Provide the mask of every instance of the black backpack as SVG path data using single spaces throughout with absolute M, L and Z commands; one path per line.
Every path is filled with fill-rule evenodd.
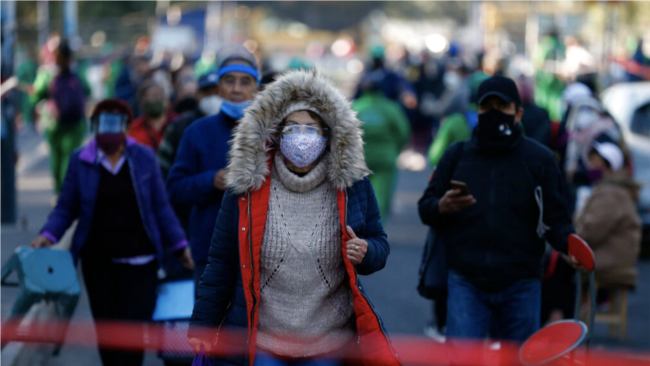
M 446 250 L 445 245 L 440 234 L 436 232 L 433 228 L 429 228 L 423 252 L 421 264 L 419 270 L 419 279 L 417 289 L 421 297 L 433 300 L 445 298 L 447 289 L 448 268 L 446 258 Z M 453 157 L 453 164 L 452 171 L 456 169 L 465 148 L 465 142 L 460 142 L 461 146 Z
M 81 80 L 74 73 L 66 72 L 56 76 L 50 86 L 49 93 L 50 97 L 55 103 L 58 113 L 58 123 L 65 125 L 76 123 L 85 117 L 85 108 L 86 98 Z

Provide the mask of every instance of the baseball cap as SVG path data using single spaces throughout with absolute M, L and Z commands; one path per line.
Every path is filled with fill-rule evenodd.
M 564 90 L 561 95 L 562 99 L 566 105 L 571 105 L 577 100 L 590 97 L 592 94 L 591 90 L 584 84 L 579 82 L 575 82 L 568 85 Z
M 507 103 L 514 103 L 517 105 L 521 105 L 521 99 L 516 84 L 512 79 L 499 75 L 495 75 L 485 80 L 479 85 L 478 94 L 478 102 L 479 106 L 488 96 L 496 96 L 502 99 Z
M 200 76 L 198 80 L 198 88 L 201 89 L 212 86 L 217 85 L 218 85 L 219 81 L 219 76 L 217 71 L 215 70 L 210 70 L 210 71 Z
M 620 170 L 623 166 L 624 162 L 624 156 L 622 151 L 616 144 L 609 142 L 594 142 L 592 146 L 595 151 L 605 160 L 608 162 L 613 172 Z

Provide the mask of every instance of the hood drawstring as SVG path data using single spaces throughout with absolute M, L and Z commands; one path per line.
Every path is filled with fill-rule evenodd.
M 543 217 L 544 210 L 543 203 L 543 191 L 541 186 L 537 186 L 535 189 L 535 198 L 539 208 L 540 213 L 539 214 L 538 224 L 536 232 L 540 239 L 542 238 L 546 232 L 551 228 L 543 223 Z

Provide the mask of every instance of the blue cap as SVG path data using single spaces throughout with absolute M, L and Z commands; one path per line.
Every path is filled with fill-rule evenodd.
M 215 70 L 210 70 L 210 71 L 200 76 L 198 80 L 198 88 L 201 89 L 212 86 L 217 85 L 218 85 L 219 81 L 219 75 L 217 71 Z

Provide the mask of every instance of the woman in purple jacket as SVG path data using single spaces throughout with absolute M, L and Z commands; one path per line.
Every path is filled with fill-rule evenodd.
M 186 267 L 192 268 L 193 264 L 184 233 L 167 199 L 161 174 L 153 151 L 126 137 L 132 120 L 132 112 L 124 102 L 112 98 L 98 103 L 91 117 L 91 128 L 96 134 L 94 139 L 72 155 L 59 199 L 40 234 L 32 243 L 32 247 L 48 247 L 59 240 L 74 221 L 79 220 L 72 242 L 71 252 L 75 261 L 82 258 L 82 271 L 94 320 L 150 322 L 156 302 L 157 273 L 165 251 L 172 251 Z M 125 352 L 99 348 L 103 365 L 142 365 L 143 351 Z M 101 345 L 103 334 L 98 331 L 98 340 Z

